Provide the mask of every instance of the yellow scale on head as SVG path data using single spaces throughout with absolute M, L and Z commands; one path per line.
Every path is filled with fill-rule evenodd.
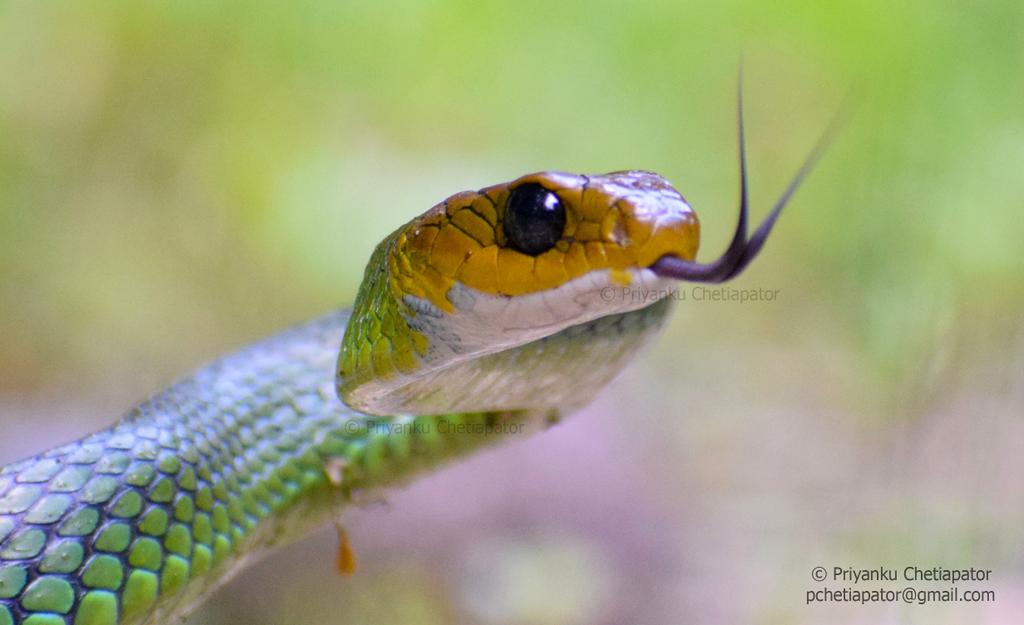
M 527 175 L 512 182 L 456 194 L 408 224 L 398 233 L 390 260 L 391 278 L 396 292 L 422 298 L 448 314 L 454 309 L 446 294 L 456 282 L 486 294 L 512 296 L 552 289 L 593 270 L 608 269 L 621 284 L 629 284 L 629 269 L 645 268 L 667 252 L 689 260 L 696 256 L 700 228 L 695 213 L 681 211 L 652 221 L 641 193 L 677 193 L 658 176 L 645 172 L 625 172 L 591 177 L 551 172 Z M 512 189 L 532 182 L 556 193 L 565 208 L 566 224 L 562 238 L 549 250 L 533 257 L 508 247 L 503 227 L 504 208 Z

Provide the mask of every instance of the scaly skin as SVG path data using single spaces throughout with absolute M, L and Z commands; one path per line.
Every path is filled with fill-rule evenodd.
M 181 613 L 238 569 L 244 559 L 299 536 L 328 518 L 357 492 L 405 478 L 415 471 L 498 439 L 486 428 L 523 417 L 511 413 L 473 414 L 397 419 L 370 417 L 349 410 L 334 396 L 334 360 L 349 313 L 341 311 L 290 330 L 219 360 L 134 408 L 113 428 L 0 469 L 0 625 L 112 625 L 116 623 L 159 623 Z
M 460 326 L 430 326 L 440 312 L 412 310 L 392 274 L 406 255 L 410 269 L 421 272 L 449 266 L 448 257 L 482 258 L 454 244 L 416 244 L 429 231 L 462 232 L 470 212 L 458 210 L 473 194 L 460 194 L 402 228 L 375 251 L 358 297 L 348 338 L 343 339 L 350 313 L 335 313 L 253 345 L 212 364 L 134 408 L 114 427 L 0 470 L 0 625 L 114 625 L 118 623 L 161 623 L 183 613 L 254 556 L 301 535 L 339 511 L 356 493 L 404 479 L 421 469 L 558 419 L 561 413 L 586 403 L 661 326 L 670 307 L 668 301 L 632 303 L 626 297 L 596 300 L 596 284 L 616 284 L 668 249 L 692 257 L 697 223 L 680 196 L 655 174 L 621 172 L 601 178 L 550 174 L 568 204 L 573 242 L 545 259 L 581 256 L 560 279 L 589 290 L 590 304 L 580 305 L 581 290 L 551 291 L 551 300 L 532 300 L 544 315 L 554 314 L 564 298 L 574 304 L 552 324 L 525 312 L 513 325 L 543 324 L 546 332 L 517 343 L 508 328 L 489 328 L 476 336 L 495 349 L 456 363 L 442 355 L 465 348 Z M 349 374 L 358 382 L 398 383 L 392 364 L 411 371 L 421 367 L 403 356 L 429 357 L 430 377 L 409 378 L 404 387 L 391 389 L 397 412 L 418 414 L 414 417 L 371 416 L 348 409 L 336 396 L 336 360 L 341 343 L 350 346 L 358 372 L 342 369 L 337 388 L 346 388 Z M 528 304 L 527 290 L 545 291 L 553 284 L 547 272 L 526 272 L 513 295 L 463 277 L 483 301 L 490 296 L 505 307 Z M 504 202 L 507 184 L 489 188 L 486 203 Z M 404 278 L 406 286 L 437 282 L 419 274 Z M 583 241 L 602 253 L 583 261 Z M 452 313 L 466 302 L 453 298 Z M 522 180 L 548 181 L 540 174 Z M 590 278 L 575 275 L 591 268 Z
M 758 253 L 782 209 L 826 145 L 820 142 L 752 237 L 747 236 L 747 200 L 741 124 L 741 215 L 729 250 L 713 263 L 694 262 L 700 232 L 695 215 L 679 193 L 657 174 L 632 170 L 591 177 L 547 171 L 449 198 L 391 235 L 375 251 L 357 300 L 348 334 L 349 312 L 336 313 L 258 343 L 209 366 L 135 408 L 113 428 L 0 470 L 0 625 L 106 625 L 164 622 L 181 613 L 225 580 L 249 558 L 297 536 L 343 507 L 357 492 L 406 478 L 418 470 L 557 419 L 560 412 L 584 405 L 662 325 L 672 302 L 661 289 L 675 280 L 722 282 L 738 275 Z M 526 250 L 503 227 L 537 217 L 512 198 L 521 184 L 539 187 L 565 215 L 556 239 L 532 242 Z M 441 416 L 375 417 L 352 411 L 335 398 L 335 371 L 338 392 L 347 404 L 369 413 L 461 411 Z M 655 301 L 625 286 L 655 286 Z

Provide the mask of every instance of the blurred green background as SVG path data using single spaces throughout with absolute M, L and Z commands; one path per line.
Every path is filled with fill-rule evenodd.
M 352 299 L 374 242 L 446 195 L 540 170 L 652 169 L 671 179 L 703 217 L 704 259 L 718 254 L 734 224 L 736 185 L 734 98 L 737 61 L 744 54 L 754 214 L 765 212 L 849 91 L 857 103 L 852 120 L 786 214 L 764 254 L 735 287 L 780 289 L 771 303 L 683 302 L 666 335 L 589 408 L 549 433 L 460 463 L 351 516 L 350 530 L 363 567 L 352 580 L 333 575 L 334 535 L 325 531 L 249 569 L 189 620 L 189 624 L 302 622 L 522 624 L 703 623 L 1017 623 L 1024 608 L 1024 180 L 1024 5 L 1014 0 L 974 2 L 537 2 L 0 2 L 0 462 L 7 462 L 108 424 L 127 406 L 211 357 Z M 993 569 L 994 604 L 803 605 L 812 567 L 817 566 L 974 566 Z

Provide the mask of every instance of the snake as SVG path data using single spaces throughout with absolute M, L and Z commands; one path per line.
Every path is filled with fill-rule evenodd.
M 740 210 L 735 232 L 724 254 L 710 263 L 697 262 L 700 224 L 691 206 L 665 178 L 649 171 L 627 170 L 597 176 L 545 171 L 473 191 L 456 193 L 394 231 L 374 248 L 352 308 L 333 312 L 250 345 L 205 366 L 133 407 L 111 427 L 0 468 L 0 625 L 100 625 L 160 623 L 186 615 L 247 564 L 333 520 L 339 530 L 338 569 L 350 574 L 356 563 L 339 518 L 349 506 L 477 450 L 550 427 L 591 400 L 666 324 L 679 281 L 720 283 L 735 277 L 757 256 L 781 211 L 818 157 L 820 141 L 759 227 L 748 236 L 748 195 L 741 95 L 739 101 Z

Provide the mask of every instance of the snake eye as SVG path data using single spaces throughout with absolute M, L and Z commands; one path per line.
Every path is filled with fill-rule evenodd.
M 553 192 L 538 184 L 529 183 L 519 186 L 512 191 L 508 199 L 504 219 L 504 232 L 512 247 L 522 253 L 535 256 L 552 248 L 562 236 L 566 222 L 565 210 L 558 196 Z

